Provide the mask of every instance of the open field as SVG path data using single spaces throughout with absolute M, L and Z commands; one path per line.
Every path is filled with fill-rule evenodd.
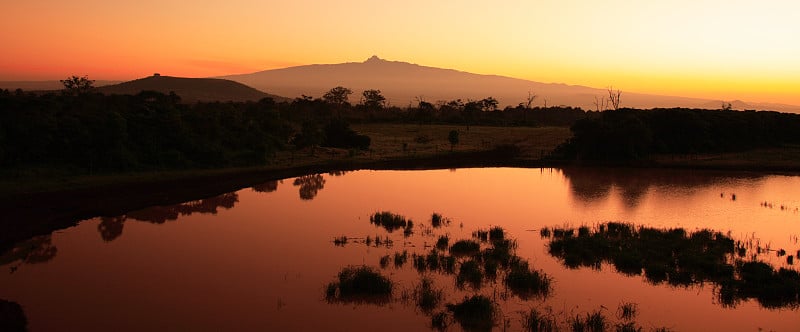
M 471 153 L 491 150 L 500 145 L 510 144 L 519 147 L 521 153 L 517 158 L 524 160 L 538 160 L 569 138 L 571 134 L 568 127 L 495 127 L 471 126 L 468 131 L 465 126 L 443 125 L 391 124 L 357 124 L 350 127 L 354 130 L 371 138 L 371 145 L 368 151 L 350 151 L 342 149 L 316 148 L 313 154 L 308 149 L 301 151 L 285 151 L 278 153 L 269 168 L 302 165 L 324 164 L 332 162 L 345 162 L 358 164 L 396 160 L 407 160 L 442 157 L 455 153 Z M 457 130 L 459 134 L 459 143 L 452 147 L 448 140 L 448 135 L 451 130 Z

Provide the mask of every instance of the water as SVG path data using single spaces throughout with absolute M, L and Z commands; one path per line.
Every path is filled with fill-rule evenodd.
M 588 227 L 594 231 L 610 220 L 659 229 L 683 228 L 688 234 L 706 228 L 749 246 L 745 258 L 766 262 L 773 268 L 797 271 L 800 262 L 786 260 L 800 249 L 800 177 L 790 176 L 690 171 L 489 168 L 421 171 L 368 171 L 315 175 L 269 183 L 212 198 L 166 207 L 155 207 L 112 218 L 95 218 L 47 236 L 31 239 L 0 258 L 0 298 L 22 304 L 32 331 L 69 330 L 335 330 L 425 330 L 431 323 L 431 315 L 415 306 L 414 289 L 425 275 L 445 294 L 434 313 L 473 294 L 485 294 L 497 304 L 495 329 L 521 330 L 521 312 L 534 308 L 550 313 L 564 326 L 569 318 L 599 310 L 614 324 L 628 322 L 616 315 L 620 303 L 636 303 L 635 324 L 647 330 L 661 326 L 676 330 L 797 330 L 800 323 L 797 301 L 771 307 L 750 296 L 728 305 L 717 296 L 721 286 L 709 279 L 678 286 L 650 281 L 642 274 L 622 274 L 608 261 L 596 269 L 585 267 L 570 268 L 547 251 L 551 238 L 539 236 L 541 229 Z M 521 298 L 504 286 L 502 268 L 496 280 L 485 279 L 479 288 L 458 285 L 455 276 L 439 271 L 419 273 L 413 266 L 411 254 L 429 254 L 439 235 L 448 235 L 451 243 L 498 225 L 517 243 L 516 255 L 553 279 L 549 295 Z M 343 268 L 353 265 L 369 265 L 396 283 L 392 297 L 384 303 L 326 299 L 325 290 Z M 402 229 L 391 232 L 370 223 L 370 214 L 388 210 L 414 221 L 413 234 L 405 238 Z M 410 257 L 406 265 L 380 267 L 380 258 L 407 250 Z M 451 224 L 433 229 L 430 221 L 433 211 L 449 219 Z M 393 241 L 391 246 L 374 244 L 375 236 Z M 347 244 L 335 245 L 334 238 L 348 236 Z M 461 328 L 449 315 L 449 331 Z

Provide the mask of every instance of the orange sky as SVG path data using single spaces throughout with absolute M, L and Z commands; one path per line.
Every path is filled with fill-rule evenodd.
M 305 64 L 362 61 L 375 53 L 383 58 L 486 74 L 496 74 L 546 82 L 559 82 L 601 87 L 612 85 L 626 91 L 800 105 L 800 3 L 795 1 L 687 0 L 659 1 L 613 0 L 601 1 L 525 0 L 477 1 L 430 1 L 414 0 L 383 2 L 362 0 L 322 1 L 205 0 L 75 1 L 26 0 L 4 4 L 0 19 L 0 46 L 0 80 L 51 80 L 75 74 L 97 79 L 132 79 L 158 72 L 166 75 L 200 77 L 240 73 Z

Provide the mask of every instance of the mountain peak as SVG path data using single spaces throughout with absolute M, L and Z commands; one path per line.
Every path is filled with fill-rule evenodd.
M 386 61 L 376 56 L 378 55 L 374 55 L 363 62 L 365 63 L 376 63 Z

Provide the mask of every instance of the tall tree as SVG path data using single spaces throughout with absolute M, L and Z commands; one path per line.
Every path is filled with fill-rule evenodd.
M 84 94 L 90 92 L 94 90 L 94 80 L 90 80 L 87 76 L 80 77 L 74 75 L 64 80 L 59 80 L 64 86 L 64 91 L 66 94 L 77 95 Z
M 341 86 L 338 86 L 333 88 L 327 92 L 323 96 L 323 100 L 329 103 L 337 105 L 344 105 L 348 103 L 348 99 L 350 94 L 352 94 L 352 90 Z

